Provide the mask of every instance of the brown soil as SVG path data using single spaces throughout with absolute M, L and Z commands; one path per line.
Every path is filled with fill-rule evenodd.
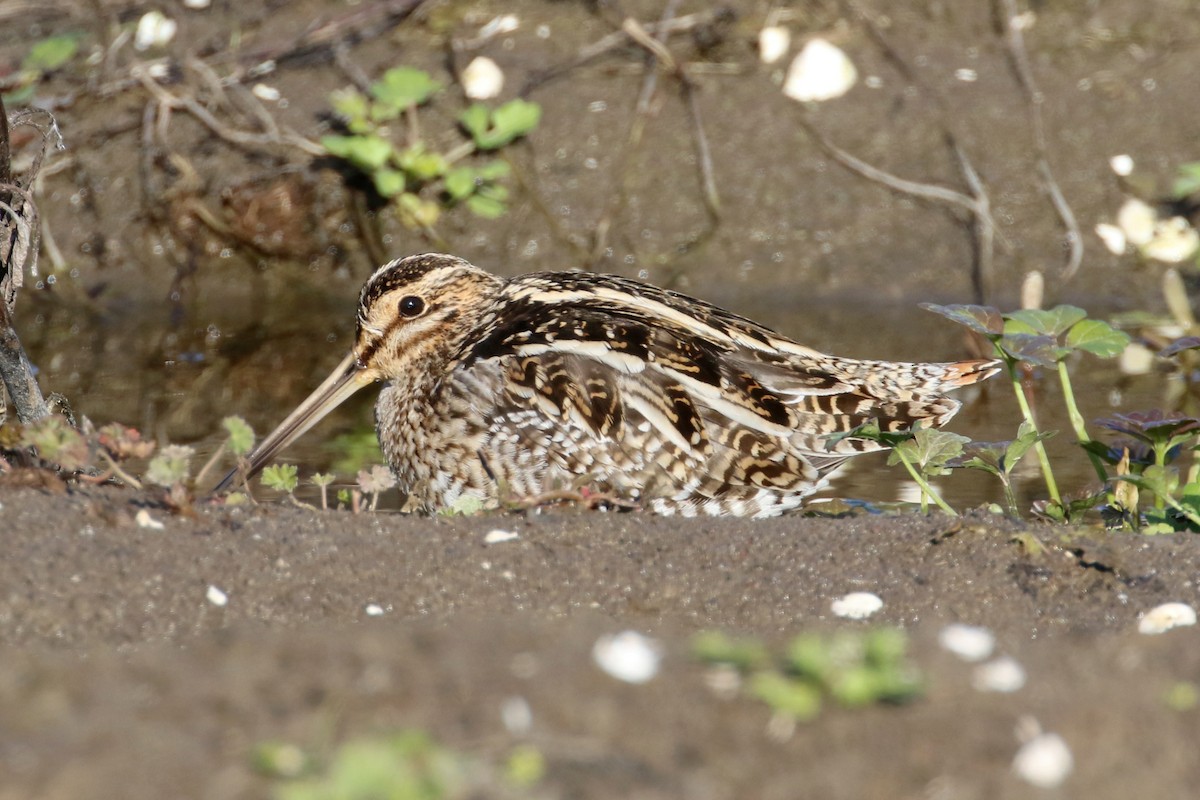
M 1171 707 L 1163 694 L 1200 678 L 1200 652 L 1191 629 L 1148 638 L 1135 632 L 1139 614 L 1166 600 L 1200 604 L 1200 546 L 1194 536 L 1148 538 L 1005 524 L 990 516 L 795 518 L 764 522 L 662 520 L 639 515 L 566 512 L 446 519 L 308 512 L 287 506 L 201 510 L 195 519 L 169 516 L 152 497 L 111 489 L 40 490 L 0 485 L 0 798 L 260 798 L 271 786 L 250 764 L 256 743 L 284 739 L 325 757 L 341 742 L 366 734 L 421 727 L 452 748 L 497 763 L 520 741 L 536 745 L 549 765 L 538 796 L 570 798 L 1028 798 L 1038 793 L 1009 770 L 1027 716 L 1067 740 L 1076 768 L 1056 797 L 1193 798 L 1200 774 L 1194 748 L 1200 709 Z M 434 247 L 386 214 L 372 215 L 331 168 L 288 149 L 233 146 L 176 110 L 161 141 L 144 127 L 150 94 L 128 74 L 135 57 L 126 46 L 102 76 L 79 60 L 39 85 L 38 98 L 54 107 L 70 149 L 49 162 L 39 201 L 62 263 L 47 255 L 18 302 L 19 323 L 44 380 L 97 422 L 119 419 L 164 440 L 189 441 L 213 434 L 222 415 L 241 412 L 263 431 L 312 386 L 345 349 L 358 285 L 373 265 L 363 242 L 375 226 L 393 255 Z M 488 223 L 456 209 L 438 225 L 446 248 L 503 273 L 584 265 L 672 284 L 756 316 L 819 348 L 872 358 L 941 358 L 961 355 L 957 334 L 919 328 L 915 300 L 973 301 L 970 226 L 948 209 L 903 197 L 843 170 L 817 147 L 751 47 L 768 5 L 744 2 L 734 22 L 668 40 L 677 60 L 728 66 L 694 73 L 722 205 L 715 228 L 705 212 L 688 109 L 666 73 L 639 147 L 628 146 L 646 53 L 624 47 L 529 92 L 545 108 L 543 126 L 510 154 L 520 179 L 509 215 Z M 986 300 L 1011 306 L 1026 270 L 1045 269 L 1050 300 L 1135 309 L 1157 304 L 1157 276 L 1099 248 L 1090 228 L 1112 218 L 1125 193 L 1107 166 L 1110 155 L 1133 154 L 1137 189 L 1152 197 L 1166 190 L 1177 164 L 1195 160 L 1199 18 L 1186 0 L 1042 4 L 1025 39 L 1045 103 L 1049 161 L 1086 237 L 1085 264 L 1072 281 L 1061 278 L 1063 230 L 1040 184 L 1027 103 L 987 4 L 867 4 L 903 68 L 861 24 L 840 19 L 836 3 L 797 8 L 793 32 L 831 37 L 883 84 L 811 110 L 808 118 L 837 145 L 898 176 L 968 190 L 943 137 L 951 129 L 988 188 L 1000 235 Z M 830 600 L 857 589 L 877 593 L 886 603 L 874 620 L 907 628 L 929 691 L 908 706 L 827 711 L 786 738 L 771 733 L 763 704 L 715 696 L 687 646 L 692 633 L 714 627 L 782 643 L 795 632 L 861 626 L 831 616 Z M 481 48 L 506 68 L 509 98 L 532 76 L 612 32 L 626 14 L 649 23 L 662 15 L 661 3 L 517 3 L 426 2 L 419 15 L 348 46 L 351 62 L 372 78 L 398 62 L 428 68 L 451 87 L 423 121 L 455 142 L 449 120 L 463 102 L 446 70 L 446 37 L 469 38 L 496 13 L 517 13 L 522 28 Z M 171 92 L 204 92 L 204 80 L 180 66 L 195 53 L 226 75 L 246 52 L 288 43 L 366 4 L 216 2 L 203 13 L 177 8 Z M 106 0 L 0 11 L 0 74 L 17 65 L 31 42 L 60 31 L 83 31 L 85 55 L 150 6 Z M 268 108 L 277 122 L 313 139 L 326 130 L 329 91 L 351 82 L 320 45 L 264 76 L 289 102 Z M 1030 677 L 1013 695 L 975 691 L 970 667 L 937 647 L 937 631 L 953 620 L 988 626 Z M 628 627 L 652 634 L 668 648 L 661 674 L 645 686 L 622 685 L 592 664 L 595 639 Z M 211 109 L 226 126 L 262 132 L 238 98 Z M 517 696 L 533 711 L 527 734 L 506 729 L 500 707 Z M 1101 415 L 1112 377 L 1095 369 L 1086 414 Z M 265 215 L 286 241 L 248 246 Z M 983 421 L 966 433 L 996 440 L 1013 428 Z M 519 540 L 487 546 L 482 536 L 496 526 L 518 532 Z M 226 239 L 198 220 L 196 203 L 233 232 Z M 140 528 L 132 520 L 147 505 L 164 530 Z M 205 600 L 210 584 L 229 595 L 224 608 Z

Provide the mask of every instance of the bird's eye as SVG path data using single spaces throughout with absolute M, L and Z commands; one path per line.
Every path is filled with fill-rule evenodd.
M 419 297 L 410 295 L 402 298 L 399 303 L 399 311 L 402 316 L 409 318 L 413 318 L 419 316 L 425 309 L 425 302 Z

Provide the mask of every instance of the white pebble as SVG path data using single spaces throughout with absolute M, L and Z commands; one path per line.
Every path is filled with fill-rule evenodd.
M 251 90 L 256 97 L 262 100 L 270 102 L 275 102 L 279 100 L 281 96 L 280 92 L 277 88 L 261 83 L 256 83 Z
M 143 508 L 135 516 L 135 522 L 140 527 L 155 530 L 163 530 L 165 527 L 164 523 L 153 518 L 148 510 Z
M 975 667 L 971 683 L 976 690 L 1005 693 L 1015 692 L 1022 688 L 1026 681 L 1026 674 L 1023 667 L 1013 658 L 1007 656 L 1003 656 Z
M 549 25 L 541 24 L 536 29 L 536 36 L 541 39 L 548 39 L 552 34 L 551 29 Z
M 842 50 L 822 39 L 812 39 L 792 61 L 783 88 L 784 94 L 792 99 L 803 102 L 830 100 L 846 94 L 857 80 L 857 71 L 854 65 Z
M 508 14 L 495 17 L 481 28 L 478 35 L 483 38 L 489 38 L 497 35 L 509 33 L 518 29 L 519 25 L 519 20 L 516 15 Z
M 384 608 L 380 605 L 375 603 L 370 603 L 365 606 L 364 611 L 366 615 L 371 617 L 382 616 L 385 612 Z
M 1122 374 L 1132 376 L 1149 374 L 1153 368 L 1156 354 L 1149 348 L 1137 342 L 1131 342 L 1124 349 L 1118 359 L 1118 368 Z
M 939 632 L 938 640 L 941 647 L 957 656 L 963 660 L 973 662 L 981 661 L 989 657 L 993 651 L 995 643 L 995 638 L 991 631 L 983 627 L 956 623 L 947 626 Z
M 1056 788 L 1069 776 L 1073 768 L 1073 758 L 1069 748 L 1060 735 L 1051 733 L 1044 733 L 1034 737 L 1021 746 L 1014 758 L 1012 767 L 1014 772 L 1025 781 L 1041 788 Z
M 1130 243 L 1139 247 L 1148 243 L 1154 238 L 1157 216 L 1154 210 L 1146 203 L 1136 198 L 1129 198 L 1118 211 L 1117 222 Z
M 1167 220 L 1161 220 L 1154 227 L 1154 231 L 1152 239 L 1140 247 L 1140 251 L 1145 257 L 1168 263 L 1179 263 L 1190 259 L 1200 248 L 1200 235 L 1184 217 L 1174 217 Z
M 186 8 L 194 10 L 201 10 L 209 8 L 211 5 L 211 0 L 183 0 L 183 4 Z
M 172 40 L 177 30 L 177 24 L 159 11 L 155 10 L 146 13 L 139 19 L 134 38 L 134 47 L 139 51 L 144 51 L 151 48 L 164 46 Z
M 791 41 L 790 29 L 782 26 L 767 26 L 760 31 L 758 44 L 759 48 L 760 60 L 765 64 L 773 64 L 780 60 L 790 49 Z
M 465 94 L 470 98 L 476 100 L 492 99 L 501 93 L 504 82 L 504 76 L 502 71 L 495 61 L 489 58 L 480 56 L 472 60 L 464 70 L 462 76 L 462 82 Z
M 527 701 L 522 696 L 512 696 L 505 699 L 502 703 L 500 711 L 503 724 L 508 732 L 515 735 L 523 735 L 528 733 L 532 726 L 532 711 Z
M 227 605 L 228 601 L 228 597 L 226 593 L 214 585 L 209 585 L 206 594 L 206 599 L 212 604 L 218 607 L 223 607 Z
M 1163 633 L 1175 627 L 1192 626 L 1197 623 L 1197 616 L 1195 611 L 1190 605 L 1180 602 L 1170 602 L 1156 607 L 1143 615 L 1139 621 L 1138 626 L 1139 633 L 1151 635 Z
M 831 610 L 836 616 L 849 619 L 865 619 L 871 616 L 883 607 L 884 603 L 880 597 L 872 593 L 866 592 L 854 592 L 836 599 L 831 604 Z
M 1133 171 L 1135 166 L 1132 157 L 1126 154 L 1121 154 L 1112 157 L 1109 162 L 1110 167 L 1115 174 L 1122 177 L 1128 177 Z
M 515 532 L 501 529 L 494 529 L 485 534 L 484 541 L 487 544 L 492 544 L 505 542 L 515 540 L 519 538 L 519 534 Z
M 638 684 L 647 682 L 657 674 L 662 656 L 662 647 L 657 641 L 634 631 L 627 630 L 611 636 L 604 636 L 597 640 L 593 648 L 593 659 L 600 668 L 614 678 L 630 683 Z
M 1094 230 L 1102 241 L 1106 249 L 1114 255 L 1121 255 L 1127 250 L 1127 241 L 1125 233 L 1122 228 L 1115 225 L 1104 223 L 1096 225 Z
M 956 79 L 962 82 L 975 82 L 978 78 L 978 74 L 976 70 L 968 68 L 961 68 L 956 70 L 954 74 Z

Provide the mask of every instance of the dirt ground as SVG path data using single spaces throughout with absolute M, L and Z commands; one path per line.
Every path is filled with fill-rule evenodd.
M 312 512 L 277 504 L 170 516 L 155 496 L 113 488 L 21 489 L 21 476 L 0 478 L 0 798 L 265 798 L 273 789 L 251 757 L 260 742 L 289 741 L 322 759 L 353 738 L 417 727 L 452 749 L 495 764 L 523 742 L 543 753 L 547 775 L 529 795 L 553 798 L 1193 798 L 1200 783 L 1200 706 L 1185 700 L 1200 682 L 1195 628 L 1149 637 L 1136 632 L 1140 614 L 1168 600 L 1200 605 L 1200 542 L 1193 535 L 1149 538 L 1009 523 L 988 515 L 699 520 L 566 511 L 459 518 Z M 1157 272 L 1101 249 L 1091 227 L 1112 219 L 1126 194 L 1162 195 L 1179 164 L 1196 160 L 1200 19 L 1188 1 L 1039 4 L 1025 39 L 1046 120 L 1048 163 L 1082 230 L 1085 262 L 1073 277 L 1063 275 L 1065 231 L 1040 180 L 1028 99 L 994 23 L 1005 3 L 865 3 L 872 29 L 834 2 L 783 6 L 797 40 L 820 34 L 852 54 L 863 80 L 847 97 L 803 112 L 778 91 L 783 68 L 760 66 L 753 45 L 770 5 L 735 2 L 729 21 L 670 37 L 666 45 L 692 72 L 722 205 L 715 224 L 705 211 L 693 120 L 676 82 L 664 71 L 648 115 L 634 113 L 645 82 L 646 50 L 625 45 L 542 84 L 533 79 L 617 30 L 626 15 L 650 24 L 663 16 L 662 2 L 433 2 L 370 35 L 359 34 L 379 3 L 216 1 L 204 12 L 164 3 L 181 27 L 165 51 L 136 55 L 127 46 L 85 67 L 84 57 L 135 24 L 151 3 L 108 0 L 0 8 L 0 77 L 12 73 L 32 42 L 54 33 L 83 31 L 83 56 L 39 84 L 37 100 L 54 109 L 69 148 L 49 161 L 38 194 L 53 248 L 18 300 L 18 324 L 45 384 L 98 423 L 119 419 L 165 441 L 202 441 L 231 412 L 266 431 L 343 355 L 373 234 L 396 256 L 435 245 L 361 202 L 330 167 L 285 147 L 231 144 L 178 108 L 167 118 L 129 68 L 139 59 L 168 58 L 163 86 L 179 97 L 195 91 L 228 129 L 263 133 L 246 95 L 216 99 L 185 59 L 194 54 L 223 76 L 255 64 L 255 53 L 286 53 L 262 79 L 288 102 L 264 106 L 277 123 L 313 139 L 328 130 L 328 92 L 402 62 L 426 68 L 453 88 L 448 65 L 480 53 L 507 71 L 506 98 L 522 90 L 545 109 L 541 127 L 510 154 L 517 177 L 511 213 L 492 222 L 451 210 L 439 225 L 440 246 L 504 274 L 577 265 L 638 276 L 700 294 L 824 349 L 861 357 L 939 359 L 962 355 L 957 334 L 919 328 L 918 300 L 1012 304 L 1027 270 L 1045 271 L 1048 301 L 1114 309 L 1159 309 Z M 792 634 L 878 624 L 904 627 L 928 690 L 910 705 L 828 710 L 788 734 L 761 702 L 717 693 L 688 646 L 696 631 L 719 629 L 783 645 Z M 842 169 L 800 126 L 803 117 L 839 147 L 900 177 L 970 191 L 945 135 L 952 132 L 988 192 L 998 234 L 991 269 L 974 280 L 972 228 L 959 212 L 897 194 Z M 1029 679 L 1008 695 L 973 689 L 974 668 L 939 647 L 937 635 L 951 621 L 987 626 Z M 594 665 L 592 644 L 625 628 L 648 633 L 666 647 L 661 672 L 644 686 L 622 684 Z M 1060 789 L 1038 790 L 1012 773 L 1014 754 L 1034 724 L 1067 742 L 1075 767 Z M 198 222 L 205 214 L 236 230 L 264 216 L 289 234 L 285 251 L 264 253 Z M 869 624 L 834 618 L 829 603 L 850 591 L 873 591 L 885 604 Z M 519 30 L 448 56 L 448 40 L 466 41 L 502 12 L 521 18 Z M 1098 368 L 1084 410 L 1099 417 L 1116 380 Z M 424 120 L 453 140 L 454 87 Z M 1107 164 L 1119 152 L 1133 155 L 1138 172 L 1123 185 Z M 1012 434 L 983 421 L 957 430 L 988 440 Z M 320 434 L 362 426 L 365 404 Z M 495 528 L 519 534 L 512 542 L 483 543 Z M 165 527 L 137 526 L 141 509 Z M 496 785 L 471 796 L 512 796 Z M 679 16 L 710 7 L 681 2 Z M 529 724 L 512 722 L 523 701 Z

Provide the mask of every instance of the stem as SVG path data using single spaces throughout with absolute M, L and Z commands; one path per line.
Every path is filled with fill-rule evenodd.
M 207 474 L 225 452 L 229 440 L 226 440 L 216 449 L 197 474 L 193 482 L 193 486 L 200 486 Z
M 1006 363 L 1016 398 L 1024 419 L 1028 422 L 1035 434 L 1040 433 L 1017 372 L 1016 362 L 1005 358 Z M 1043 443 L 1040 439 L 1033 445 L 1039 461 L 1046 486 L 1052 501 L 1062 506 L 1062 502 Z
M 922 490 L 922 514 L 927 511 L 926 498 L 932 499 L 939 508 L 948 515 L 958 517 L 958 513 L 944 501 L 923 477 L 902 451 L 898 449 L 894 451 L 913 479 Z
M 105 451 L 102 448 L 98 451 L 101 457 L 107 464 L 110 471 L 134 489 L 139 490 L 143 490 L 143 484 L 138 480 L 125 472 L 113 458 Z
M 1073 427 L 1079 444 L 1084 446 L 1092 441 L 1086 430 L 1084 419 L 1077 406 L 1068 372 L 1064 361 L 1059 361 L 1057 366 L 1065 403 L 1067 407 L 1069 419 Z M 1099 456 L 1089 450 L 1085 450 L 1102 484 L 1106 483 L 1108 478 L 1106 470 L 1102 461 Z
M 1005 494 L 1005 498 L 1008 508 L 1010 516 L 1014 519 L 1019 519 L 1020 517 L 1014 491 L 1012 487 L 1010 477 L 1005 473 L 1001 473 L 1000 478 Z

